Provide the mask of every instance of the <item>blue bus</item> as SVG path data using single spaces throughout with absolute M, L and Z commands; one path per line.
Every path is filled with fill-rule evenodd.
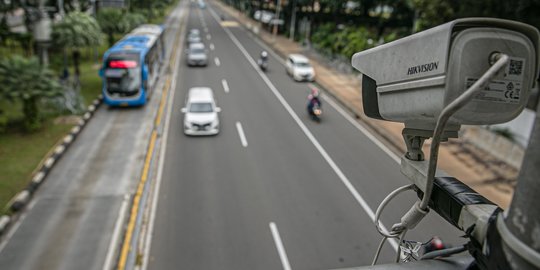
M 163 40 L 163 36 L 164 30 L 162 26 L 154 25 L 141 25 L 132 31 L 119 41 L 115 45 L 105 52 L 103 59 L 103 65 L 99 72 L 103 82 L 102 87 L 104 102 L 110 106 L 141 106 L 145 104 L 157 83 L 160 71 L 165 55 L 165 50 Z

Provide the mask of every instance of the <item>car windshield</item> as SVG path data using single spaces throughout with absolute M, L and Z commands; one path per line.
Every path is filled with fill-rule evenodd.
M 202 48 L 192 48 L 190 51 L 191 54 L 202 54 L 206 51 Z
M 201 102 L 199 103 L 191 103 L 189 107 L 189 112 L 194 113 L 206 113 L 213 112 L 213 107 L 211 103 L 204 102 L 206 103 Z
M 139 90 L 141 83 L 141 71 L 137 54 L 117 54 L 109 56 L 106 62 L 105 74 L 106 84 L 106 88 L 109 93 L 118 93 L 123 94 L 134 93 Z
M 310 67 L 310 64 L 307 62 L 298 62 L 294 65 L 297 67 Z

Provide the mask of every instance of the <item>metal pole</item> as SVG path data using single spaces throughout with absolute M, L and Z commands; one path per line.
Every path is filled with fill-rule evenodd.
M 504 221 L 500 219 L 497 225 L 503 243 L 503 249 L 510 264 L 515 269 L 538 269 L 540 264 L 540 185 L 538 182 L 540 179 L 540 106 L 538 106 L 534 127 L 518 178 L 517 184 L 513 198 Z
M 296 19 L 296 0 L 293 0 L 292 14 L 291 17 L 290 35 L 289 39 L 292 41 L 294 40 L 295 29 Z
M 279 19 L 280 15 L 281 7 L 281 0 L 277 0 L 276 17 L 276 19 L 274 19 L 273 34 L 273 40 L 274 42 L 277 34 L 278 26 L 278 24 L 277 23 Z

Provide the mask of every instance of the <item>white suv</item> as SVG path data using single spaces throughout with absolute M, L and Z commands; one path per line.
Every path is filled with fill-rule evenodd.
M 286 70 L 288 74 L 292 76 L 295 81 L 314 81 L 315 77 L 315 72 L 313 68 L 310 64 L 308 59 L 304 56 L 299 54 L 290 54 L 287 59 L 286 64 Z
M 184 133 L 187 135 L 215 135 L 219 133 L 219 119 L 218 114 L 221 110 L 216 104 L 212 89 L 207 87 L 194 87 L 189 90 L 186 102 L 186 106 L 181 110 L 184 114 Z

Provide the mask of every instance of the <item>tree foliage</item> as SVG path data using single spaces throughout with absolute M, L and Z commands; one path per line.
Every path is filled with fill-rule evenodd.
M 41 128 L 41 117 L 39 111 L 39 101 L 43 98 L 48 98 L 56 96 L 60 94 L 62 89 L 58 82 L 52 78 L 54 77 L 51 71 L 41 66 L 36 58 L 26 58 L 16 55 L 0 60 L 0 85 L 3 85 L 0 89 L 0 96 L 10 101 L 19 101 L 23 104 L 24 128 L 28 131 L 32 131 Z
M 85 13 L 76 11 L 68 14 L 59 22 L 53 26 L 52 33 L 53 43 L 64 48 L 64 54 L 66 49 L 72 49 L 73 53 L 73 62 L 75 66 L 75 72 L 78 81 L 79 71 L 79 62 L 80 54 L 79 49 L 86 47 L 97 46 L 101 44 L 102 40 L 102 34 L 101 29 L 95 18 Z M 67 70 L 67 66 L 63 67 Z
M 118 9 L 108 8 L 100 10 L 97 16 L 98 23 L 103 31 L 107 36 L 108 43 L 110 47 L 114 45 L 115 40 L 114 35 L 117 34 L 124 34 L 128 32 L 132 29 L 145 22 L 146 18 L 142 14 L 138 13 L 129 13 L 125 11 Z
M 58 23 L 53 26 L 52 36 L 54 43 L 62 47 L 75 48 L 80 48 L 100 45 L 102 41 L 102 34 L 100 26 L 95 19 L 86 13 L 78 12 L 72 12 L 67 15 Z
M 358 51 L 364 50 L 375 46 L 376 40 L 376 35 L 371 31 L 364 27 L 341 26 L 340 29 L 333 23 L 327 23 L 319 26 L 312 35 L 312 42 L 316 47 L 326 51 L 332 55 L 342 55 L 348 58 Z
M 480 1 L 476 0 L 439 0 L 435 1 L 431 0 L 412 0 L 413 6 L 418 13 L 417 30 L 424 30 L 458 18 L 471 17 L 490 17 L 507 19 L 519 21 L 530 24 L 540 29 L 540 16 L 537 15 L 540 8 L 540 0 L 517 0 L 513 1 L 485 0 Z

